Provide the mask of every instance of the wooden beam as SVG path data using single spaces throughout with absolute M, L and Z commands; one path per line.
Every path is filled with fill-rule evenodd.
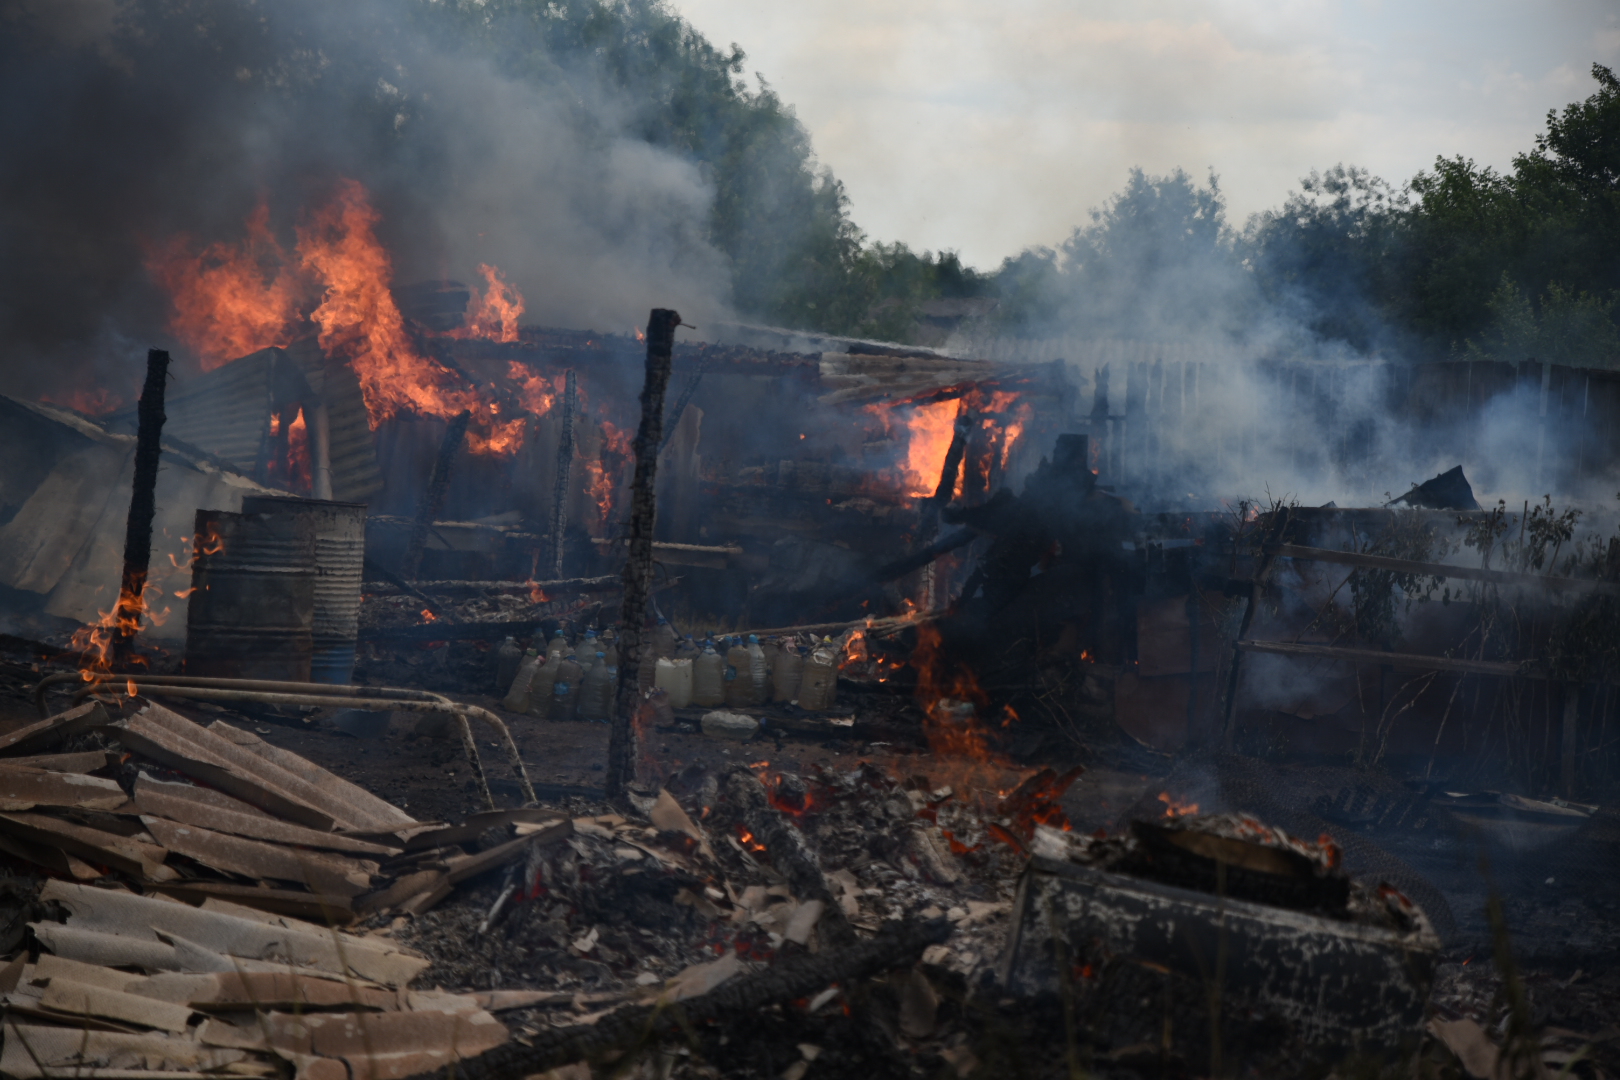
M 1536 586 L 1549 589 L 1598 591 L 1609 595 L 1620 595 L 1620 584 L 1602 581 L 1407 560 L 1367 554 L 1286 544 L 1265 544 L 1260 547 L 1264 555 L 1338 564 L 1415 575 L 1485 581 L 1499 584 Z
M 1545 674 L 1536 668 L 1513 662 L 1475 660 L 1298 642 L 1248 640 L 1235 642 L 1234 647 L 1237 651 L 1329 660 L 1361 664 L 1386 665 L 1397 669 L 1488 675 L 1503 677 L 1546 678 Z

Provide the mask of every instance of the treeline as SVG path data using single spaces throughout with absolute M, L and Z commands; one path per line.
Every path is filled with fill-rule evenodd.
M 1502 173 L 1462 157 L 1444 158 L 1399 186 L 1343 164 L 1305 178 L 1283 206 L 1237 226 L 1228 220 L 1217 179 L 1132 172 L 1123 188 L 1057 247 L 1028 249 L 989 272 L 964 266 L 954 253 L 915 252 L 903 244 L 869 243 L 852 219 L 842 186 L 815 158 L 805 131 L 770 86 L 746 80 L 740 49 L 718 50 L 658 0 L 617 1 L 461 0 L 447 8 L 480 34 L 513 67 L 535 64 L 534 57 L 594 56 L 591 77 L 606 75 L 640 109 L 635 123 L 646 140 L 701 161 L 715 188 L 711 238 L 731 261 L 734 304 L 746 316 L 781 325 L 887 338 L 914 338 L 919 307 L 931 300 L 986 296 L 998 302 L 982 332 L 1033 337 L 1064 335 L 1150 337 L 1210 334 L 1297 346 L 1302 333 L 1318 344 L 1423 360 L 1464 354 L 1601 366 L 1620 363 L 1620 82 L 1609 68 L 1594 64 L 1595 94 L 1548 114 L 1545 131 Z

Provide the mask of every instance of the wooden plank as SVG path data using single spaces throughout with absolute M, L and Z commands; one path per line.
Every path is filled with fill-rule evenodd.
M 1544 674 L 1515 662 L 1485 661 L 1296 642 L 1248 640 L 1236 642 L 1234 646 L 1238 651 L 1339 661 L 1360 664 L 1384 665 L 1399 669 L 1489 675 L 1503 677 L 1545 678 Z
M 1610 595 L 1620 595 L 1620 584 L 1591 580 L 1399 559 L 1389 557 L 1287 544 L 1266 544 L 1261 546 L 1264 554 L 1295 559 L 1323 562 L 1416 575 L 1484 581 L 1501 584 L 1536 586 L 1549 589 L 1595 591 Z

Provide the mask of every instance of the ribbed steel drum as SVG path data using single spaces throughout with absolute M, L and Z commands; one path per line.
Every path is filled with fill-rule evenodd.
M 251 496 L 243 499 L 243 513 L 298 516 L 310 522 L 315 534 L 315 579 L 311 674 L 313 681 L 346 685 L 350 681 L 355 660 L 362 591 L 366 511 L 366 504 L 269 496 Z
M 194 562 L 187 623 L 186 674 L 195 676 L 310 681 L 315 590 L 315 531 L 312 521 L 297 515 L 242 514 L 213 510 L 198 510 L 195 517 Z

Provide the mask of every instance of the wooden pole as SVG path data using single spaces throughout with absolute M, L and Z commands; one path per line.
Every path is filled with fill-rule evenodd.
M 619 643 L 620 661 L 616 703 L 611 730 L 604 791 L 609 799 L 622 799 L 634 775 L 636 734 L 633 721 L 640 702 L 639 670 L 642 659 L 642 639 L 653 576 L 652 547 L 656 518 L 656 474 L 658 450 L 662 441 L 665 396 L 671 372 L 673 337 L 681 318 L 676 311 L 665 309 L 652 309 L 646 334 L 647 350 L 644 385 L 641 397 L 642 416 L 635 441 L 636 465 L 632 483 L 628 557 L 623 574 L 624 586 Z
M 574 370 L 566 371 L 565 386 L 554 486 L 551 523 L 552 577 L 560 579 L 563 575 L 564 553 L 564 539 L 567 521 L 567 504 L 572 460 L 574 452 L 574 415 L 576 410 L 577 382 Z
M 148 353 L 147 372 L 138 406 L 138 425 L 130 508 L 127 519 L 124 558 L 113 640 L 113 658 L 116 666 L 127 666 L 145 608 L 143 594 L 149 572 L 152 528 L 155 515 L 155 492 L 161 453 L 161 431 L 166 419 L 164 408 L 169 352 L 152 348 Z
M 472 414 L 465 410 L 451 420 L 443 438 L 430 478 L 425 497 L 414 523 L 400 571 L 400 577 L 408 580 L 418 578 L 428 534 L 433 523 L 442 514 L 453 459 L 463 440 Z

